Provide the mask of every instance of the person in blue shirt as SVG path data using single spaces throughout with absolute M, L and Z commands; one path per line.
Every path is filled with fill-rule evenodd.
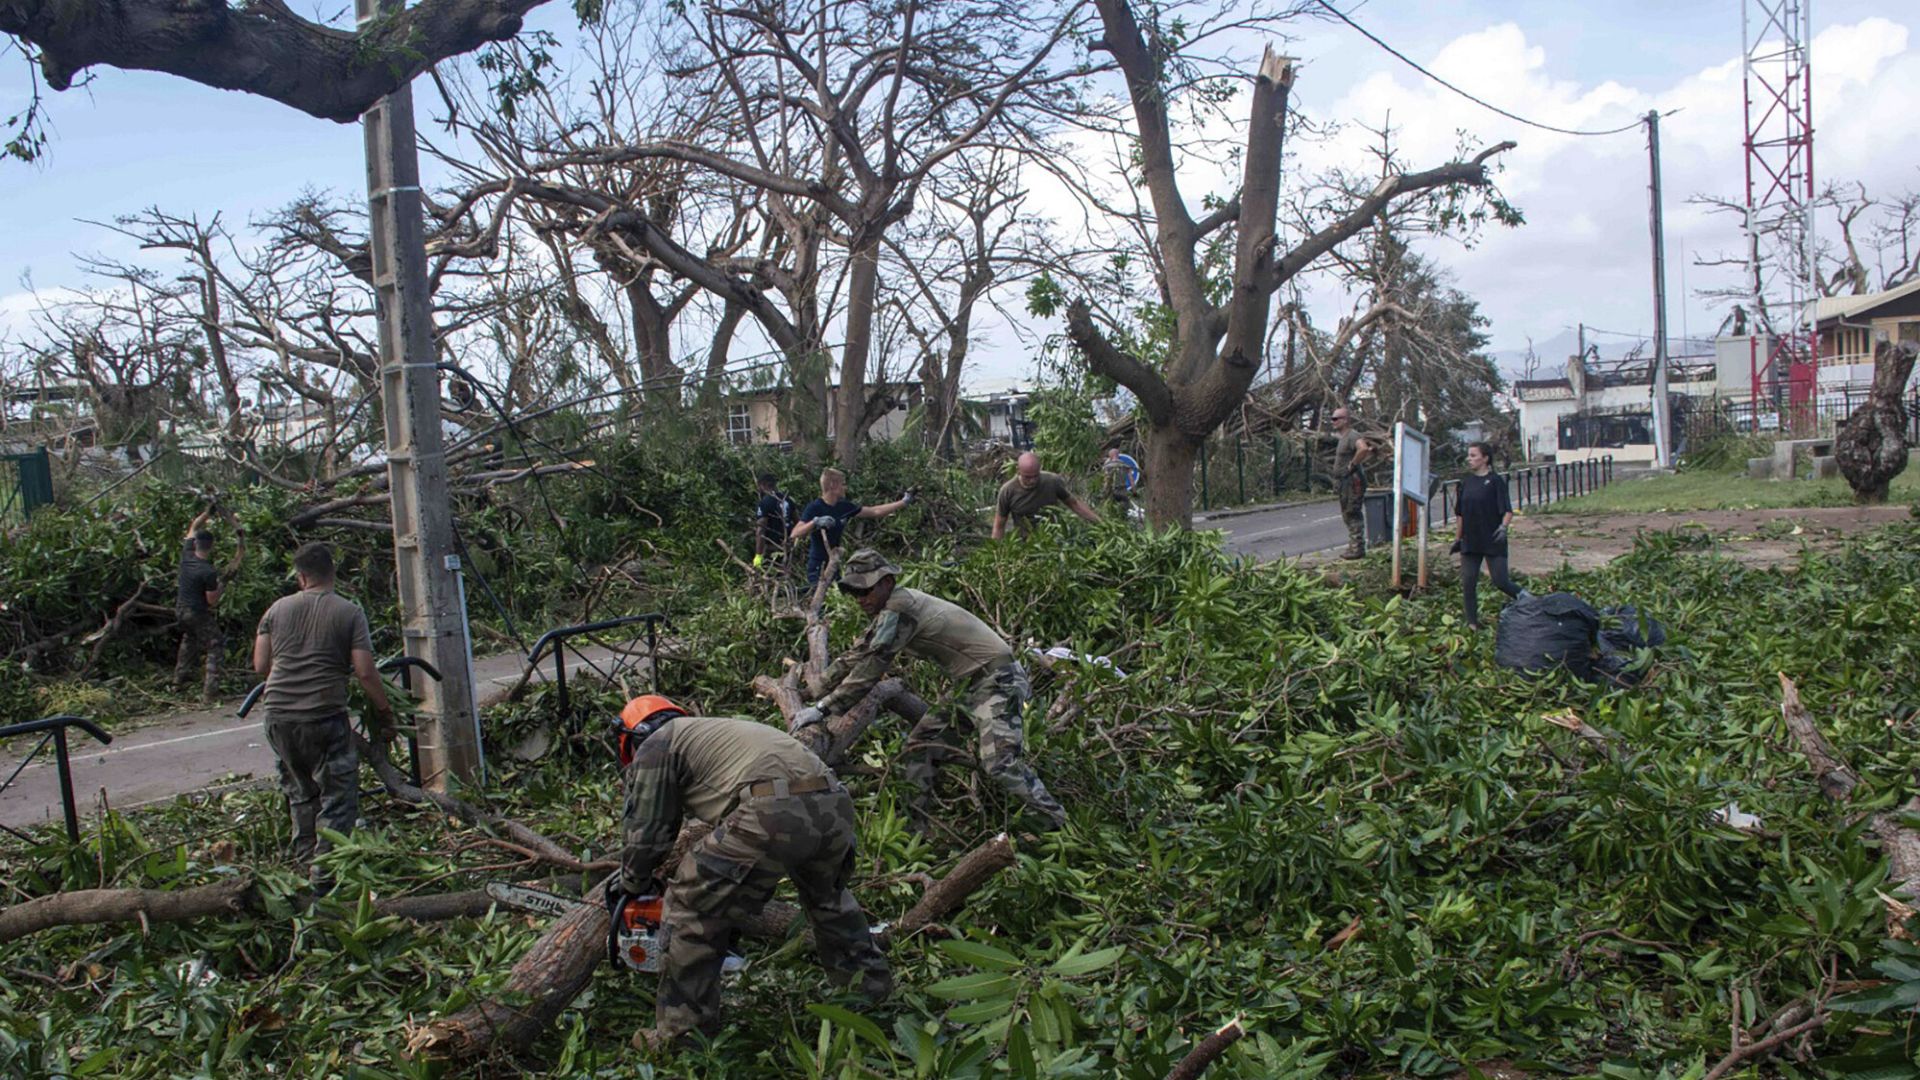
M 821 496 L 809 503 L 800 511 L 800 519 L 791 532 L 791 539 L 810 538 L 807 563 L 807 585 L 810 590 L 815 587 L 829 557 L 829 549 L 839 547 L 847 525 L 857 519 L 883 518 L 899 511 L 913 501 L 913 492 L 908 492 L 899 499 L 879 505 L 865 506 L 848 500 L 846 476 L 840 469 L 830 467 L 823 470 L 820 477 Z

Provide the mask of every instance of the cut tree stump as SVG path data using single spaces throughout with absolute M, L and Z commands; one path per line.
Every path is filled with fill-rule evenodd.
M 1909 419 L 1903 397 L 1917 359 L 1914 344 L 1882 342 L 1875 346 L 1873 382 L 1866 403 L 1849 416 L 1836 432 L 1834 454 L 1837 465 L 1861 504 L 1878 504 L 1886 502 L 1891 481 L 1906 468 L 1908 447 L 1905 435 Z

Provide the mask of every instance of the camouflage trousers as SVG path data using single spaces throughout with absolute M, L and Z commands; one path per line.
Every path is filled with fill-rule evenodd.
M 1364 497 L 1367 482 L 1364 471 L 1357 468 L 1339 483 L 1338 497 L 1340 512 L 1349 537 L 1347 552 L 1350 556 L 1357 557 L 1365 553 L 1364 515 L 1363 511 Z
M 1065 824 L 1067 814 L 1024 758 L 1023 706 L 1032 695 L 1026 673 L 1017 660 L 978 673 L 964 690 L 960 707 L 971 720 L 977 740 L 977 758 L 982 771 L 1027 808 L 1049 820 L 1056 828 Z M 952 720 L 940 710 L 930 710 L 907 735 L 905 778 L 919 790 L 922 801 L 932 797 L 938 766 L 945 761 L 965 760 L 951 739 Z
M 762 909 L 783 877 L 793 880 L 821 962 L 833 980 L 878 1000 L 892 993 L 892 976 L 885 957 L 872 940 L 868 919 L 848 888 L 856 850 L 855 811 L 846 791 L 836 789 L 797 795 L 753 798 L 742 802 L 677 867 L 665 893 L 664 911 L 667 951 L 656 1000 L 656 1032 L 668 1038 L 696 1030 L 712 1034 L 718 1031 L 722 964 L 739 929 Z
M 358 759 L 347 714 L 320 721 L 278 721 L 270 715 L 264 723 L 266 739 L 276 754 L 280 785 L 288 800 L 292 822 L 292 853 L 297 864 L 308 865 L 316 854 L 325 853 L 331 846 L 317 834 L 319 824 L 343 834 L 351 834 L 358 815 Z M 312 876 L 316 885 L 326 885 L 326 875 L 316 871 Z
M 182 632 L 179 644 L 174 673 L 174 683 L 184 686 L 192 681 L 195 668 L 204 665 L 202 680 L 203 695 L 210 700 L 216 696 L 220 663 L 224 640 L 213 612 L 193 612 L 182 608 L 177 613 Z

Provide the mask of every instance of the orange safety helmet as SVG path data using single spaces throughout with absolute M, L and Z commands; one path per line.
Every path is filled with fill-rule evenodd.
M 635 697 L 626 704 L 614 723 L 618 758 L 623 768 L 631 763 L 641 743 L 673 717 L 687 715 L 687 711 L 662 695 L 647 694 Z

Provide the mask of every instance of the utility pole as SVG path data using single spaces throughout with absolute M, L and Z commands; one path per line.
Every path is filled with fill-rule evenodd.
M 480 757 L 467 632 L 460 606 L 440 412 L 440 384 L 427 273 L 411 84 L 399 87 L 365 114 L 363 121 L 369 196 L 369 242 L 379 330 L 379 363 L 403 645 L 406 654 L 427 660 L 442 680 L 423 679 L 417 734 L 422 781 L 430 789 L 445 790 L 450 778 L 469 782 L 476 775 Z M 360 26 L 404 6 L 404 0 L 355 0 L 356 19 Z
M 1651 383 L 1652 415 L 1656 467 L 1671 468 L 1670 405 L 1668 398 L 1668 354 L 1666 317 L 1664 239 L 1659 151 L 1658 112 L 1650 110 L 1646 116 L 1650 165 L 1650 221 L 1654 302 L 1654 353 Z

